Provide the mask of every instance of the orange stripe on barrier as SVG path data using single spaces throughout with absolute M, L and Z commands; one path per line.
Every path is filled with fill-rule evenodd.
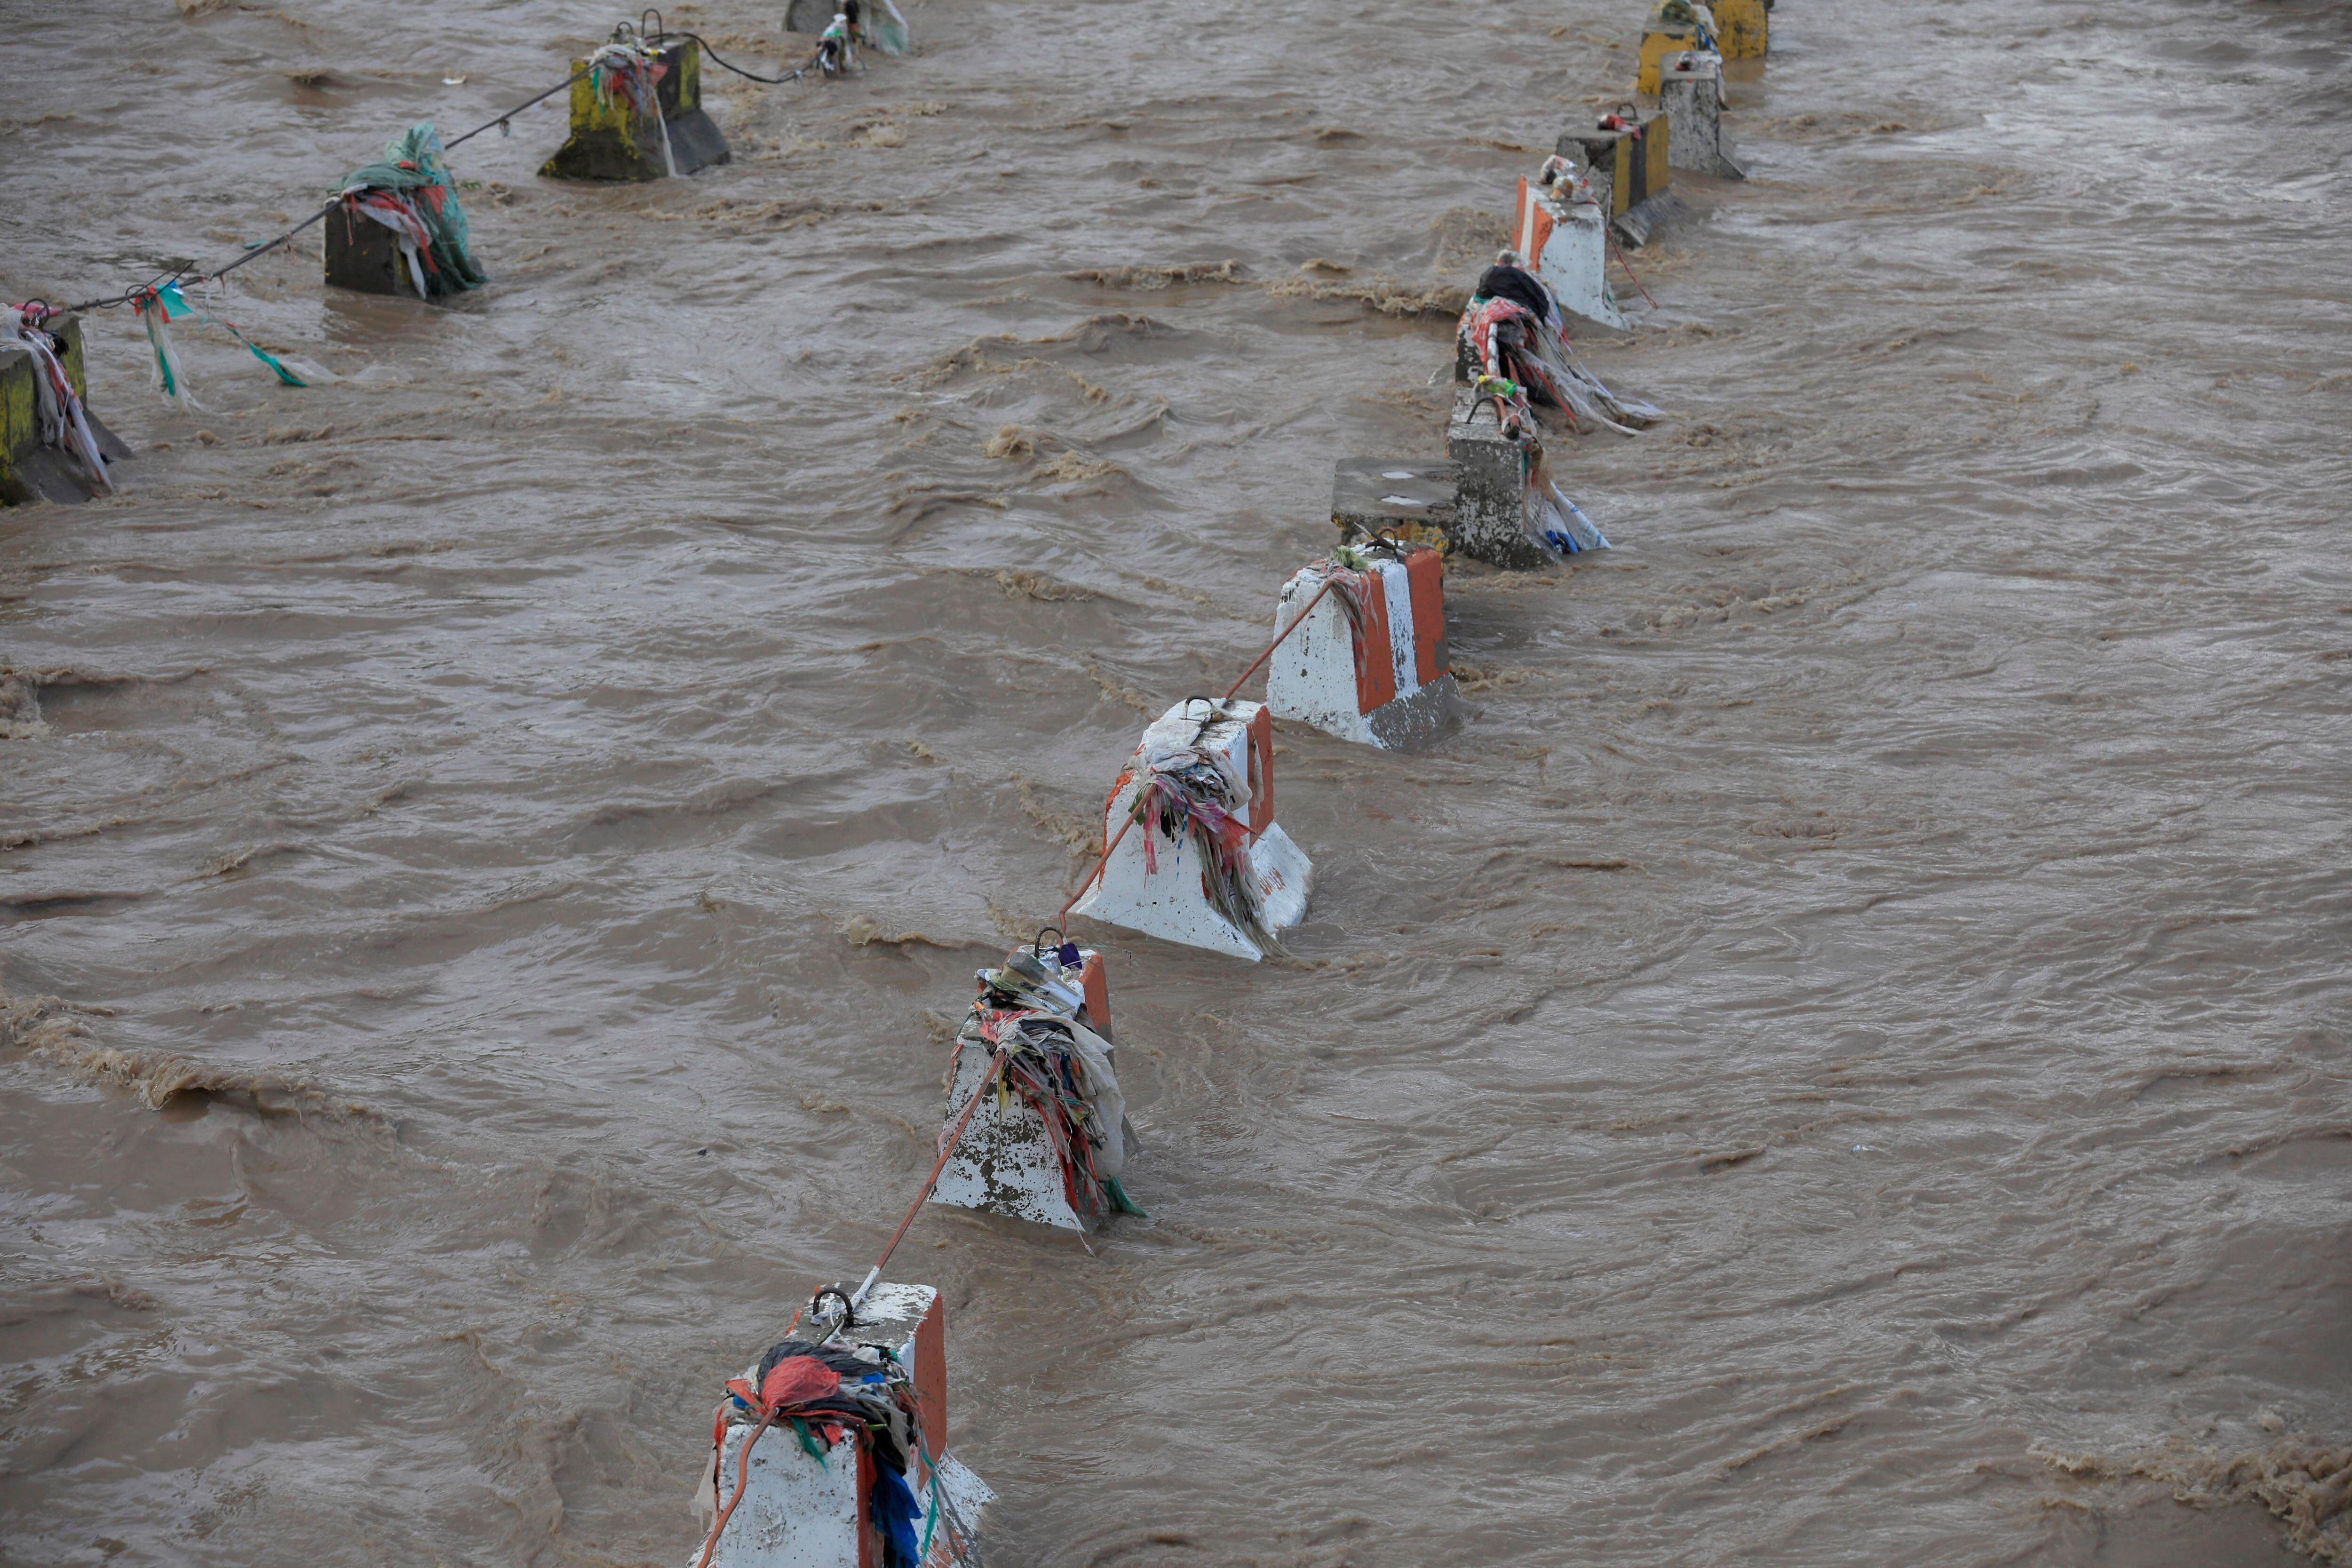
M 1107 966 L 1101 953 L 1090 952 L 1085 955 L 1081 974 L 1081 987 L 1088 1027 L 1107 1040 L 1113 1039 L 1113 1028 L 1109 1006 Z
M 1248 781 L 1252 794 L 1249 809 L 1250 837 L 1255 842 L 1275 820 L 1274 794 L 1274 753 L 1271 727 L 1272 716 L 1270 708 L 1261 704 L 1250 721 L 1247 744 Z
M 1369 713 L 1394 700 L 1397 694 L 1391 627 L 1384 576 L 1376 570 L 1366 574 L 1368 590 L 1361 606 L 1360 624 L 1354 649 L 1360 713 Z
M 1540 192 L 1524 176 L 1520 176 L 1518 185 L 1518 205 L 1519 220 L 1517 247 L 1526 267 L 1532 270 L 1538 264 L 1544 247 L 1554 227 L 1554 220 L 1541 204 Z
M 1423 686 L 1433 682 L 1450 670 L 1450 652 L 1445 634 L 1443 558 L 1433 549 L 1420 548 L 1411 551 L 1405 558 L 1415 639 L 1416 679 Z
M 948 1435 L 943 1300 L 937 1294 L 916 1329 L 911 1373 L 926 1451 L 934 1457 L 946 1454 Z

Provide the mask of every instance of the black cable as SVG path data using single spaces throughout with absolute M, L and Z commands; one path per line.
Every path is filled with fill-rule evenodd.
M 698 44 L 704 55 L 713 63 L 732 73 L 762 85 L 781 85 L 803 78 L 806 66 L 782 77 L 772 78 L 761 76 L 734 66 L 719 57 L 699 35 L 684 31 L 676 33 L 660 32 L 653 35 L 653 40 L 657 46 L 663 37 L 674 37 L 690 39 Z
M 193 272 L 197 281 L 221 278 L 250 261 L 278 247 L 332 213 L 339 203 L 331 202 L 278 237 L 247 248 L 243 255 L 211 272 Z M 442 145 L 444 153 L 509 121 L 511 117 L 564 90 L 591 73 L 595 68 L 590 65 L 557 86 L 542 92 Z M 193 268 L 185 266 L 158 275 L 146 284 L 116 295 L 64 308 L 72 313 L 122 305 L 153 289 L 191 277 Z
M 592 64 L 557 86 L 539 94 L 492 120 L 443 144 L 445 152 L 497 126 L 506 123 L 513 116 L 564 90 L 591 73 L 595 68 Z
M 122 305 L 156 288 L 191 277 L 199 281 L 220 278 L 262 255 L 278 248 L 331 213 L 337 204 L 331 203 L 278 237 L 248 248 L 242 256 L 211 272 L 197 272 L 185 266 L 158 275 L 146 284 L 110 297 L 65 307 L 65 312 L 76 313 Z M 597 68 L 592 64 L 558 84 L 441 145 L 444 153 L 510 121 L 512 117 L 565 90 Z M 762 77 L 738 68 L 721 58 L 699 35 L 689 32 L 670 34 L 659 21 L 658 11 L 646 12 L 658 19 L 650 38 L 656 46 L 664 37 L 677 37 L 694 40 L 713 63 L 737 75 L 763 85 L 781 85 L 803 78 L 806 67 L 778 78 Z

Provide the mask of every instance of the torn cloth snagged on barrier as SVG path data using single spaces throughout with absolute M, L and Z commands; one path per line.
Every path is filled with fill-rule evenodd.
M 1552 479 L 1543 455 L 1539 453 L 1529 466 L 1526 495 L 1526 530 L 1528 536 L 1555 559 L 1596 549 L 1611 549 L 1610 542 Z
M 1584 367 L 1565 337 L 1562 315 L 1548 286 L 1512 258 L 1486 268 L 1459 321 L 1457 331 L 1463 356 L 1487 377 L 1513 382 L 1558 412 L 1556 417 L 1570 430 L 1582 431 L 1600 425 L 1627 437 L 1664 416 L 1659 409 L 1641 400 L 1620 397 Z
M 377 222 L 393 232 L 420 299 L 478 288 L 488 280 L 469 249 L 469 228 L 444 157 L 438 134 L 430 122 L 419 122 L 387 146 L 385 160 L 354 171 L 338 187 L 345 224 L 363 220 Z
M 62 341 L 39 327 L 52 314 L 46 307 L 36 304 L 19 307 L 0 306 L 0 342 L 18 343 L 34 356 L 37 415 L 42 445 L 66 452 L 99 486 L 110 491 L 113 486 L 95 436 L 61 360 Z
M 641 121 L 649 120 L 659 131 L 667 175 L 676 178 L 678 172 L 657 93 L 658 84 L 671 68 L 651 46 L 616 41 L 601 46 L 588 59 L 590 82 L 600 101 L 607 106 L 625 102 Z
M 1241 815 L 1252 798 L 1251 785 L 1223 752 L 1197 747 L 1154 746 L 1139 757 L 1134 777 L 1139 787 L 1131 812 L 1144 830 L 1143 849 L 1147 873 L 1157 872 L 1157 842 L 1163 837 L 1171 842 L 1191 832 L 1202 856 L 1204 891 L 1213 909 L 1247 935 L 1265 953 L 1279 950 L 1265 921 L 1260 899 L 1240 855 L 1251 831 Z
M 982 993 L 968 1013 L 954 1043 L 958 1061 L 970 1050 L 1003 1057 L 1003 1066 L 994 1083 L 980 1081 L 975 1092 L 997 1094 L 1000 1106 L 1015 1095 L 1039 1116 L 1061 1171 L 1065 1197 L 1075 1215 L 1096 1221 L 1116 1213 L 1139 1213 L 1119 1185 L 1127 1152 L 1125 1102 L 1111 1064 L 1109 1043 L 1065 1012 L 1029 1005 L 1034 996 L 1021 990 L 999 987 L 1000 971 L 984 971 Z M 962 1106 L 950 1102 L 946 1120 L 952 1126 Z
M 803 1450 L 823 1468 L 845 1454 L 873 1472 L 867 1516 L 882 1538 L 884 1568 L 919 1568 L 923 1549 L 913 1525 L 921 1513 L 907 1478 L 911 1459 L 922 1454 L 928 1468 L 936 1458 L 923 1452 L 920 1422 L 911 1374 L 895 1357 L 874 1347 L 854 1350 L 822 1342 L 789 1340 L 773 1344 L 760 1362 L 755 1381 L 731 1380 L 714 1427 L 714 1449 L 721 1446 L 731 1419 L 790 1428 Z

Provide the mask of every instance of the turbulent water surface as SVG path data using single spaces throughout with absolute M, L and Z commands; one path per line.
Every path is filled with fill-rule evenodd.
M 919 1219 L 893 1271 L 947 1292 L 955 1447 L 999 1490 L 990 1560 L 1004 1563 L 2258 1563 L 2352 1553 L 2326 1451 L 2352 1440 L 2351 571 L 2344 549 L 2352 12 L 2312 0 L 1979 0 L 1939 7 L 1784 0 L 1770 58 L 1732 84 L 1747 185 L 1677 178 L 1691 216 L 1632 261 L 1656 306 L 1591 363 L 1672 421 L 1558 446 L 1559 471 L 1619 548 L 1529 577 L 1457 568 L 1450 632 L 1476 712 L 1435 752 L 1393 757 L 1286 728 L 1278 799 L 1319 880 L 1288 960 L 1255 966 L 1106 931 L 1142 1205 L 1100 1246 L 950 1210 Z M 1336 457 L 1440 452 L 1452 307 L 1553 136 L 1626 90 L 1640 0 L 1178 6 L 942 0 L 909 11 L 922 51 L 840 86 L 709 81 L 735 162 L 690 179 L 615 190 L 538 181 L 562 128 L 553 102 L 455 153 L 491 288 L 449 306 L 323 291 L 314 248 L 247 267 L 215 312 L 343 379 L 283 389 L 217 331 L 180 332 L 201 410 L 165 409 L 122 311 L 91 320 L 92 404 L 140 449 L 119 500 L 0 515 L 5 1164 L 0 1557 L 10 1564 L 679 1563 L 718 1385 L 772 1337 L 811 1282 L 862 1274 L 928 1165 L 949 1034 L 974 970 L 1059 907 L 1145 715 L 1229 679 L 1265 637 L 1280 578 L 1325 549 Z M 0 139 L 0 294 L 78 300 L 277 232 L 413 118 L 457 132 L 551 84 L 616 17 L 551 0 L 427 9 L 331 0 L 12 2 Z M 673 9 L 755 69 L 788 59 L 772 5 Z

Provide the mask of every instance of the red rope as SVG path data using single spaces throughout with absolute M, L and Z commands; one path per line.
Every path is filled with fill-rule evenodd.
M 917 1197 L 873 1267 L 873 1273 L 878 1277 L 930 1194 L 982 1099 L 1003 1072 L 1006 1058 L 1006 1050 L 1001 1047 L 992 1056 L 988 1075 L 971 1097 L 942 1145 L 940 1152 Z
M 1286 638 L 1305 620 L 1307 612 L 1332 588 L 1332 579 L 1327 578 L 1298 613 L 1250 664 L 1229 688 L 1222 700 L 1229 701 L 1252 675 L 1261 668 Z M 1066 921 L 1075 904 L 1082 899 L 1104 870 L 1112 853 L 1139 817 L 1131 815 L 1107 845 L 1102 854 L 1058 913 L 1057 921 Z
M 928 1199 L 974 1114 L 1003 1069 L 1007 1054 L 1002 1047 L 992 1055 L 989 1073 L 972 1095 L 942 1144 L 940 1152 L 919 1192 L 873 1268 L 869 1279 L 879 1275 Z M 772 1413 L 762 1410 L 762 1420 L 739 1452 L 739 1480 L 733 1495 L 718 1514 L 697 1568 L 707 1568 L 728 1521 L 739 1504 L 748 1483 L 748 1460 L 751 1450 L 773 1422 Z M 803 1313 L 796 1310 L 784 1333 L 789 1340 Z
M 1273 654 L 1281 644 L 1303 621 L 1307 614 L 1330 589 L 1332 583 L 1328 577 L 1302 608 L 1298 616 L 1281 630 L 1268 646 L 1242 673 L 1224 694 L 1224 700 L 1230 700 L 1242 686 Z
M 971 1098 L 941 1145 L 940 1155 L 914 1200 L 876 1262 L 868 1279 L 878 1277 L 925 1204 L 974 1114 L 1004 1069 L 1007 1053 L 1002 1047 L 992 1055 L 988 1074 Z M 761 1422 L 739 1452 L 738 1484 L 732 1496 L 719 1512 L 697 1568 L 708 1568 L 723 1531 L 748 1486 L 748 1461 L 752 1449 L 772 1423 L 772 1417 Z M 1267 660 L 1333 585 L 1328 577 L 1297 614 L 1237 678 L 1223 697 L 1228 701 Z M 1059 916 L 1066 921 L 1072 908 L 1102 872 L 1110 856 L 1139 818 L 1132 815 L 1110 840 L 1078 889 L 1064 906 Z M 789 1339 L 803 1313 L 796 1310 L 784 1333 Z
M 1604 236 L 1612 253 L 1629 279 L 1654 310 L 1657 308 L 1655 300 L 1648 295 L 1647 291 L 1631 268 L 1624 256 L 1604 223 Z

